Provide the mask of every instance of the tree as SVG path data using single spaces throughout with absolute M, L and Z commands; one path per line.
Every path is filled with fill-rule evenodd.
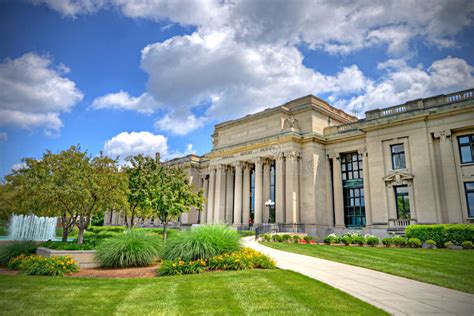
M 23 159 L 25 166 L 6 177 L 6 185 L 9 186 L 8 193 L 15 197 L 14 207 L 13 211 L 23 213 L 31 213 L 47 216 L 60 216 L 63 229 L 62 241 L 67 241 L 68 235 L 76 225 L 79 229 L 78 243 L 83 243 L 83 232 L 88 226 L 93 215 L 113 207 L 125 192 L 124 178 L 120 176 L 117 166 L 116 160 L 102 155 L 92 158 L 78 146 L 72 146 L 68 149 L 55 154 L 48 150 L 44 153 L 42 158 L 38 160 L 31 158 Z
M 150 208 L 153 214 L 160 220 L 163 225 L 163 239 L 167 239 L 167 229 L 169 222 L 176 218 L 181 214 L 190 211 L 191 206 L 197 206 L 202 205 L 202 193 L 195 192 L 192 186 L 189 182 L 185 173 L 181 168 L 168 166 L 150 158 L 145 158 L 146 178 L 147 184 L 145 188 L 144 201 L 144 207 Z

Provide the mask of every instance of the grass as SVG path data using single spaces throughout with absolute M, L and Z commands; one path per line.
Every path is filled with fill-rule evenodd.
M 176 315 L 203 314 L 210 315 L 233 314 L 246 314 L 281 315 L 285 314 L 364 315 L 387 315 L 382 311 L 376 308 L 327 285 L 293 272 L 281 270 L 253 270 L 251 271 L 222 272 L 148 279 L 107 279 L 61 278 L 22 276 L 0 276 L 0 304 L 3 314 L 24 314 L 30 312 L 37 314 L 100 315 L 124 314 L 145 315 Z
M 474 275 L 471 270 L 474 265 L 474 251 L 438 249 L 383 248 L 338 246 L 318 245 L 304 245 L 284 243 L 262 243 L 265 245 L 277 249 L 320 258 L 358 266 L 392 274 L 461 291 L 469 293 L 474 293 Z

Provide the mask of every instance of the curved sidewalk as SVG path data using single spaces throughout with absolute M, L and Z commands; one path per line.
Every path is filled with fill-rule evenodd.
M 273 249 L 262 245 L 254 240 L 254 237 L 245 237 L 244 245 L 259 251 L 275 259 L 278 268 L 294 271 L 328 284 L 364 301 L 395 315 L 419 315 L 423 314 L 454 315 L 474 315 L 474 295 L 396 276 L 372 270 L 308 256 Z

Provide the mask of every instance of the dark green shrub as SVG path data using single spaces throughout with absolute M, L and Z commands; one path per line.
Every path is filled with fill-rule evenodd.
M 234 230 L 221 225 L 208 225 L 195 228 L 189 231 L 180 232 L 176 234 L 166 242 L 162 257 L 169 260 L 175 260 L 180 258 L 185 261 L 200 259 L 207 259 L 225 253 L 237 251 L 240 249 L 240 235 Z
M 472 249 L 473 247 L 473 243 L 470 241 L 464 241 L 461 245 L 463 249 L 468 250 L 468 249 Z
M 31 241 L 16 241 L 12 242 L 6 243 L 0 246 L 0 266 L 6 266 L 11 259 L 18 256 L 22 255 L 27 255 L 31 254 L 35 252 L 38 246 L 37 242 Z
M 283 242 L 288 242 L 291 238 L 292 237 L 288 234 L 283 234 L 285 235 L 282 235 Z
M 454 243 L 450 241 L 448 241 L 444 243 L 444 247 L 448 249 L 452 249 L 454 247 Z
M 388 237 L 389 238 L 383 238 L 382 240 L 382 244 L 386 246 L 386 247 L 390 247 L 392 244 L 392 238 Z
M 411 248 L 420 248 L 422 245 L 422 243 L 420 239 L 416 238 L 411 238 L 409 239 L 408 240 L 407 245 Z
M 303 239 L 308 243 L 310 243 L 312 239 L 312 237 L 310 236 L 304 236 Z
M 427 240 L 426 243 L 427 248 L 432 249 L 436 248 L 436 244 L 437 245 L 435 241 L 433 240 Z
M 362 246 L 365 242 L 365 238 L 362 236 L 357 235 L 352 237 L 352 242 L 350 243 L 355 244 L 356 244 L 360 246 Z
M 434 240 L 438 247 L 442 247 L 446 241 L 450 241 L 457 245 L 461 245 L 462 241 L 469 241 L 474 242 L 474 225 L 470 224 L 438 224 L 434 225 L 409 225 L 406 229 L 406 236 L 409 238 L 418 238 L 423 242 L 429 240 Z
M 341 242 L 346 245 L 350 245 L 352 242 L 352 238 L 350 236 L 346 235 L 347 236 L 343 236 L 341 239 Z
M 301 238 L 301 236 L 297 235 L 293 235 L 292 238 L 294 243 L 298 243 Z
M 392 244 L 396 246 L 397 247 L 405 247 L 407 242 L 406 238 L 405 238 L 401 236 L 394 236 L 396 237 L 392 237 Z
M 282 235 L 277 234 L 276 236 L 275 234 L 275 241 L 279 242 L 283 242 L 284 240 Z
M 88 226 L 90 227 L 86 230 L 93 233 L 108 232 L 122 233 L 123 232 L 126 230 L 126 227 L 122 226 Z
M 79 244 L 72 242 L 49 241 L 48 241 L 41 244 L 41 247 L 44 247 L 49 249 L 58 250 L 90 250 L 94 249 L 94 245 L 89 243 Z
M 376 246 L 380 243 L 380 239 L 378 237 L 374 236 L 368 236 L 366 239 L 367 246 L 368 245 L 373 247 Z
M 122 268 L 136 266 L 145 266 L 149 265 L 158 257 L 161 246 L 161 239 L 157 236 L 148 235 L 138 231 L 132 230 L 111 238 L 106 239 L 98 245 L 96 256 L 102 267 L 117 267 Z

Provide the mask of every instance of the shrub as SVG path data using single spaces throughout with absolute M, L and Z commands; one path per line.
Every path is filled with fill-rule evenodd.
M 383 238 L 382 240 L 382 244 L 386 246 L 386 247 L 390 247 L 392 243 L 392 238 L 388 237 L 389 238 Z
M 251 236 L 255 236 L 256 232 L 255 234 L 255 231 L 247 230 L 241 230 L 239 231 L 238 231 L 240 235 L 240 236 L 244 237 Z
M 161 240 L 156 236 L 147 235 L 142 232 L 132 230 L 127 232 L 105 240 L 97 247 L 96 256 L 102 267 L 118 267 L 122 268 L 134 266 L 145 266 L 149 265 L 158 257 L 161 246 Z
M 89 232 L 96 233 L 96 234 L 102 232 L 110 232 L 121 233 L 125 231 L 126 229 L 126 227 L 122 226 L 88 226 L 90 227 L 86 230 Z
M 292 238 L 294 242 L 294 243 L 298 243 L 301 238 L 301 236 L 299 235 L 293 235 Z
M 427 248 L 432 249 L 436 248 L 436 242 L 433 240 L 427 240 L 426 242 Z
M 470 241 L 464 241 L 461 245 L 463 249 L 467 250 L 468 249 L 472 249 L 473 247 L 473 243 Z
M 380 243 L 380 239 L 378 237 L 374 236 L 371 235 L 366 238 L 366 241 L 367 245 L 374 247 L 375 246 L 379 244 Z
M 269 234 L 266 234 L 262 235 L 263 240 L 267 242 L 273 241 L 272 240 L 272 236 Z
M 352 239 L 349 235 L 345 235 L 347 236 L 343 236 L 341 239 L 341 242 L 346 245 L 348 245 L 352 243 Z
M 274 236 L 274 240 L 278 242 L 283 242 L 284 240 L 282 235 L 277 234 L 275 235 Z
M 350 243 L 355 244 L 359 244 L 357 245 L 362 246 L 365 242 L 365 238 L 363 236 L 358 235 L 350 237 L 352 238 L 352 242 Z
M 438 224 L 434 225 L 409 225 L 406 229 L 406 236 L 409 238 L 418 238 L 423 242 L 429 240 L 434 240 L 438 247 L 442 247 L 446 241 L 450 241 L 457 245 L 461 245 L 462 241 L 469 241 L 474 242 L 474 225 L 470 224 Z
M 312 237 L 310 236 L 304 236 L 303 239 L 308 243 L 310 243 L 312 239 Z
M 394 236 L 396 237 L 392 237 L 392 244 L 396 246 L 397 247 L 405 247 L 407 242 L 405 237 L 399 236 Z
M 237 252 L 228 253 L 209 258 L 209 260 L 201 259 L 186 261 L 180 259 L 172 260 L 163 260 L 158 272 L 159 276 L 172 275 L 193 274 L 200 273 L 204 271 L 221 270 L 242 270 L 259 268 L 266 269 L 272 269 L 276 266 L 273 260 L 257 251 L 248 248 L 244 248 Z
M 8 269 L 19 270 L 26 274 L 30 275 L 49 276 L 64 276 L 64 274 L 80 271 L 77 264 L 70 256 L 46 257 L 31 255 L 27 256 L 21 255 L 11 259 L 8 265 Z
M 41 244 L 41 247 L 43 247 L 56 250 L 89 250 L 94 249 L 94 245 L 90 243 L 78 244 L 74 242 L 67 242 L 53 241 L 49 241 Z
M 178 233 L 168 240 L 165 246 L 162 257 L 169 260 L 175 260 L 180 258 L 185 261 L 201 259 L 207 259 L 225 253 L 237 251 L 240 249 L 240 236 L 236 231 L 221 225 L 207 225 L 198 227 L 189 231 L 181 232 Z
M 284 234 L 283 236 L 282 234 L 282 238 L 284 242 L 288 242 L 291 238 L 292 237 L 288 234 Z
M 409 238 L 407 244 L 410 248 L 420 248 L 422 244 L 421 240 L 417 238 Z
M 324 243 L 329 244 L 337 243 L 340 242 L 340 238 L 335 234 L 333 234 L 335 233 L 331 234 L 326 237 L 325 236 Z
M 450 241 L 448 241 L 444 243 L 444 247 L 450 249 L 454 247 L 454 243 Z
M 18 256 L 22 254 L 27 255 L 35 252 L 37 248 L 37 243 L 33 241 L 15 241 L 4 244 L 0 246 L 0 266 L 6 266 L 11 259 Z

